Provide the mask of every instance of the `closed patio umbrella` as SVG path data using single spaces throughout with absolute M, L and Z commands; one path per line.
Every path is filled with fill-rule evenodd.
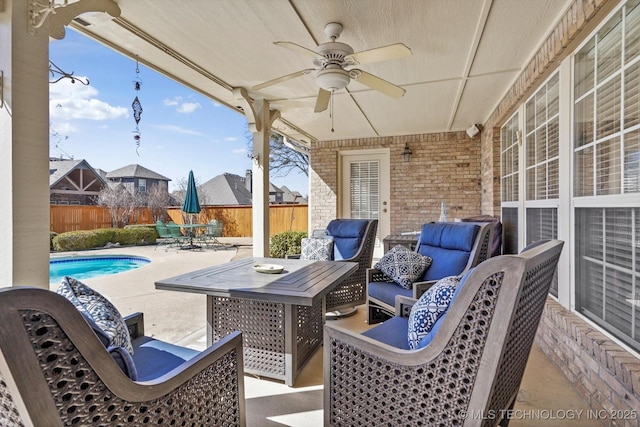
M 189 173 L 186 191 L 185 198 L 182 209 L 185 213 L 196 214 L 201 211 L 193 172 L 192 169 Z
M 194 176 L 192 170 L 190 170 L 188 178 L 187 186 L 185 195 L 185 199 L 182 207 L 182 211 L 186 213 L 190 214 L 190 223 L 194 223 L 193 222 L 192 214 L 198 214 L 201 210 L 196 187 Z M 193 244 L 193 230 L 190 228 L 189 233 L 191 238 L 190 243 L 188 247 L 184 247 L 184 249 L 192 249 L 200 247 Z

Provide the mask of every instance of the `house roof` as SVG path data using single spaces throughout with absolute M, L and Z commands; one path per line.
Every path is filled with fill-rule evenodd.
M 131 178 L 138 178 L 171 181 L 171 179 L 157 173 L 142 166 L 138 164 L 131 164 L 115 170 L 106 173 L 106 179 Z
M 308 202 L 302 195 L 302 194 L 297 191 L 292 191 L 286 186 L 282 186 L 281 189 L 283 192 L 283 203 L 289 203 L 304 204 Z
M 54 186 L 62 179 L 72 171 L 76 169 L 88 169 L 100 180 L 102 184 L 106 186 L 107 183 L 101 174 L 90 165 L 86 160 L 82 159 L 77 160 L 71 159 L 50 159 L 50 187 Z
M 210 205 L 252 205 L 252 195 L 246 186 L 246 178 L 241 176 L 229 173 L 224 173 L 213 178 L 199 186 L 198 190 L 203 203 Z

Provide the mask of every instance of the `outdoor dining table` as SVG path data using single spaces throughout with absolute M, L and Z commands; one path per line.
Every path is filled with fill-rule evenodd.
M 236 330 L 243 331 L 244 372 L 284 381 L 287 385 L 292 386 L 299 371 L 322 343 L 325 314 L 325 296 L 358 268 L 358 264 L 353 262 L 315 261 L 292 259 L 279 259 L 252 257 L 210 267 L 155 282 L 156 289 L 207 294 L 207 341 L 209 345 Z
M 189 238 L 189 244 L 187 245 L 181 246 L 181 249 L 200 249 L 201 246 L 194 244 L 194 239 L 195 233 L 197 229 L 206 229 L 210 224 L 188 223 L 183 224 L 176 224 L 175 226 L 182 228 L 185 231 Z

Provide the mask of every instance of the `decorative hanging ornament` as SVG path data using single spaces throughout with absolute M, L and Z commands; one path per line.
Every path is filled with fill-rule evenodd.
M 133 101 L 132 106 L 134 119 L 136 123 L 136 127 L 134 132 L 134 140 L 136 143 L 136 152 L 139 156 L 138 150 L 140 146 L 141 134 L 138 125 L 140 121 L 143 110 L 140 102 L 137 95 Z M 135 91 L 137 92 L 141 90 L 142 81 L 139 77 L 140 69 L 139 71 L 138 59 L 136 59 L 136 76 L 133 81 Z

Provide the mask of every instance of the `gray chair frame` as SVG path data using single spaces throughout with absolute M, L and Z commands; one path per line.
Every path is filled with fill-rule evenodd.
M 402 350 L 365 336 L 327 323 L 324 330 L 324 424 L 333 426 L 348 425 L 369 425 L 490 426 L 509 423 L 499 417 L 513 407 L 563 246 L 563 241 L 553 240 L 518 255 L 503 255 L 485 261 L 471 271 L 463 288 L 449 309 L 438 332 L 430 344 L 419 350 Z M 396 305 L 398 315 L 407 314 L 406 298 L 397 297 Z M 479 419 L 479 414 L 496 414 L 495 419 L 489 416 Z
M 68 300 L 53 292 L 37 288 L 15 287 L 0 290 L 0 391 L 0 418 L 10 425 L 60 426 L 65 425 L 109 425 L 113 423 L 142 424 L 186 424 L 237 426 L 246 425 L 244 392 L 242 334 L 234 332 L 168 373 L 152 381 L 134 382 L 127 377 L 116 364 L 84 318 Z M 141 313 L 126 319 L 131 334 L 144 334 L 144 327 Z
M 478 233 L 474 242 L 473 247 L 466 265 L 459 274 L 462 275 L 472 268 L 491 257 L 491 247 L 493 239 L 493 232 L 494 224 L 489 222 L 467 222 L 459 224 L 476 224 L 480 226 Z M 367 322 L 370 324 L 378 323 L 394 315 L 395 307 L 369 295 L 367 290 Z M 366 281 L 367 285 L 372 282 L 384 282 L 388 281 L 387 276 L 380 270 L 373 268 L 366 269 Z M 430 287 L 438 280 L 413 282 L 413 298 L 417 299 Z M 414 251 L 417 252 L 420 246 L 416 245 Z

